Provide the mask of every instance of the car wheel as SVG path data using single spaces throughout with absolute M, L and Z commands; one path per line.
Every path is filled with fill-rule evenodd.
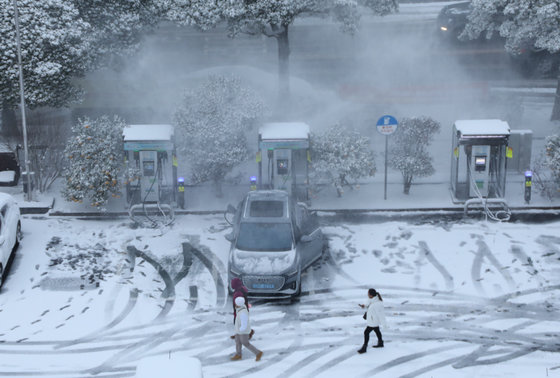
M 23 237 L 23 235 L 21 229 L 21 223 L 18 221 L 15 238 L 15 247 L 19 246 L 20 243 Z
M 301 270 L 300 273 L 298 275 L 298 281 L 297 279 L 298 284 L 298 288 L 296 292 L 292 295 L 292 301 L 296 301 L 300 298 L 302 290 L 301 289 L 302 285 L 301 276 Z

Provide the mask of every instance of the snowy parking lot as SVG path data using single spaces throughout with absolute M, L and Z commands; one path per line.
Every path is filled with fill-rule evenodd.
M 560 376 L 558 321 L 560 282 L 560 251 L 559 222 L 541 224 L 513 223 L 500 224 L 474 220 L 452 222 L 434 221 L 412 222 L 405 221 L 361 222 L 324 221 L 323 229 L 329 238 L 329 251 L 303 275 L 303 295 L 296 303 L 252 301 L 253 344 L 265 352 L 261 362 L 255 362 L 253 354 L 245 352 L 242 361 L 232 362 L 228 359 L 234 352 L 231 300 L 225 296 L 228 243 L 223 236 L 230 231 L 221 215 L 179 216 L 173 225 L 163 230 L 132 228 L 128 219 L 92 220 L 26 216 L 23 221 L 24 237 L 0 296 L 0 376 L 65 377 L 132 377 L 141 359 L 183 353 L 200 359 L 205 377 L 277 376 L 282 377 L 337 377 L 352 372 L 352 376 L 424 376 L 428 377 L 515 376 Z M 385 348 L 357 354 L 365 325 L 358 304 L 366 301 L 366 288 L 375 287 L 383 295 L 388 323 L 384 332 Z

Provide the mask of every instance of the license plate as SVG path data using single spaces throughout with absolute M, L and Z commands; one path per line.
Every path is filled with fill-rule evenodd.
M 265 283 L 255 283 L 253 284 L 252 285 L 253 289 L 274 289 L 274 285 L 273 284 Z

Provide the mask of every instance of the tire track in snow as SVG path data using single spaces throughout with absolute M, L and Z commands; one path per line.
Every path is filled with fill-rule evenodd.
M 345 272 L 342 268 L 336 261 L 332 255 L 330 247 L 328 247 L 325 249 L 327 253 L 327 261 L 330 267 L 339 275 L 345 278 L 351 282 L 356 284 L 358 283 L 355 279 Z
M 478 336 L 479 333 L 482 336 L 485 330 L 481 329 L 477 334 L 462 334 L 465 332 L 472 332 L 473 328 L 462 329 L 456 325 L 461 323 L 450 322 L 448 323 L 443 323 L 436 329 L 428 330 L 424 333 L 420 333 L 416 331 L 395 333 L 391 331 L 387 333 L 391 341 L 424 340 L 446 340 L 472 344 L 486 344 L 490 342 L 497 345 L 510 346 L 514 343 L 522 342 L 523 345 L 515 346 L 515 348 L 527 348 L 527 346 L 534 342 L 542 344 L 542 341 L 534 339 L 529 335 L 519 339 L 518 335 L 497 335 L 496 338 L 489 337 L 483 338 Z M 186 340 L 201 340 L 200 335 L 207 335 L 202 340 L 209 339 L 208 344 L 211 345 L 216 337 L 222 337 L 227 338 L 225 329 L 217 333 L 207 334 L 213 327 L 209 324 L 200 326 L 198 332 L 185 331 L 184 329 L 178 339 L 172 340 L 178 335 L 174 335 L 170 340 L 162 340 L 162 342 L 173 341 L 176 345 L 177 341 L 184 345 Z M 308 351 L 313 354 L 319 353 L 317 359 L 332 349 L 326 348 L 324 343 L 319 343 L 303 345 L 297 349 L 299 352 L 304 351 Z M 326 300 L 307 297 L 303 297 L 300 308 L 304 311 L 307 309 L 316 309 L 316 303 Z M 324 338 L 329 344 L 334 342 L 338 347 L 343 346 L 351 346 L 355 344 L 357 335 L 347 339 L 348 341 L 334 341 L 333 336 L 329 335 Z M 357 315 L 354 313 L 350 314 L 338 311 L 328 313 L 311 320 L 318 320 L 338 316 L 352 316 Z M 274 358 L 285 351 L 285 348 L 280 349 L 276 348 L 271 350 L 265 349 L 265 354 Z M 464 313 L 464 302 L 460 306 L 448 305 L 448 311 L 456 313 Z M 223 358 L 212 357 L 204 362 L 210 363 L 219 361 L 222 362 L 229 361 L 229 357 L 225 356 Z M 554 350 L 554 342 L 551 342 L 546 345 L 536 346 L 541 350 Z M 136 359 L 145 351 L 139 351 L 127 356 L 123 359 L 130 360 L 130 358 Z M 433 310 L 419 304 L 417 304 L 418 311 L 431 311 Z M 357 295 L 351 296 L 345 295 L 349 303 L 360 297 Z M 526 314 L 515 315 L 510 312 L 503 315 L 508 318 L 512 315 L 517 317 L 530 316 Z M 266 373 L 269 369 L 274 369 L 274 363 L 261 370 Z M 387 298 L 398 298 L 397 293 L 388 293 Z M 299 336 L 297 331 L 293 334 L 288 335 L 288 339 Z M 151 334 L 144 337 L 145 342 L 152 339 L 153 335 Z M 497 319 L 493 316 L 485 320 L 489 322 Z M 279 337 L 276 341 L 283 342 L 287 338 Z M 210 318 L 212 314 L 200 314 L 206 317 Z M 436 297 L 433 299 L 442 301 L 442 298 Z M 306 361 L 309 362 L 313 357 L 309 356 Z M 125 361 L 118 361 L 119 367 Z M 278 320 L 274 320 L 269 323 L 281 322 Z M 340 363 L 345 360 L 341 356 Z M 403 297 L 409 297 L 405 292 Z M 196 348 L 200 345 L 196 345 L 191 348 Z M 484 302 L 480 306 L 485 307 Z M 306 365 L 298 365 L 302 368 Z M 317 370 L 323 369 L 320 366 Z M 399 287 L 399 292 L 403 289 Z M 356 355 L 353 351 L 351 354 Z M 414 292 L 415 290 L 409 289 Z
M 30 377 L 39 377 L 37 376 L 53 377 L 53 376 L 58 378 L 67 376 L 73 378 L 84 378 L 91 377 L 92 374 L 73 371 L 65 371 L 59 370 L 57 371 L 36 371 L 24 372 L 20 371 L 14 372 L 4 371 L 0 371 L 0 376 L 15 377 L 15 376 Z M 135 368 L 124 368 L 116 370 L 122 372 L 115 372 L 117 373 L 108 372 L 100 373 L 95 377 L 104 378 L 118 378 L 135 377 Z
M 485 242 L 481 240 L 477 240 L 478 250 L 474 259 L 471 271 L 471 276 L 474 285 L 476 289 L 480 294 L 484 295 L 485 291 L 481 283 L 483 279 L 481 276 L 482 266 L 484 258 L 485 258 L 493 265 L 506 281 L 508 283 L 510 290 L 515 289 L 515 282 L 509 273 L 504 269 L 496 258 L 491 251 Z
M 445 282 L 446 288 L 449 291 L 453 290 L 454 286 L 454 282 L 453 278 L 449 272 L 445 268 L 436 258 L 431 251 L 425 241 L 419 241 L 419 245 L 422 253 L 425 258 L 438 270 L 443 277 Z
M 540 257 L 545 259 L 545 262 L 548 269 L 546 270 L 554 276 L 558 276 L 560 273 L 560 250 L 557 245 L 560 244 L 560 238 L 555 236 L 545 235 L 540 235 L 536 240 L 537 243 L 541 245 L 545 248 L 545 253 Z
M 461 359 L 462 359 L 462 355 L 461 357 L 456 357 L 444 360 L 439 362 L 414 371 L 410 373 L 400 376 L 400 378 L 413 378 L 433 370 L 446 366 L 451 365 L 455 362 Z
M 353 350 L 349 352 L 345 352 L 337 357 L 333 358 L 328 362 L 324 364 L 310 373 L 310 376 L 315 376 L 326 371 L 331 368 L 353 357 L 357 356 L 357 350 Z M 343 343 L 347 345 L 351 340 L 355 342 L 356 338 L 354 336 L 343 341 Z
M 532 276 L 536 277 L 542 284 L 543 278 L 538 274 L 538 270 L 534 266 L 532 260 L 524 251 L 520 246 L 516 245 L 512 245 L 510 249 L 510 253 L 516 258 L 525 266 L 531 267 L 527 269 L 527 273 Z
M 489 350 L 493 345 L 482 345 L 470 354 L 464 357 L 451 366 L 457 369 L 460 369 L 468 367 L 484 365 L 490 365 L 510 361 L 534 352 L 536 348 L 526 348 L 519 350 L 513 350 L 512 348 L 495 350 Z M 492 355 L 500 355 L 499 357 L 493 358 L 486 358 Z
M 114 327 L 127 317 L 131 312 L 135 306 L 137 302 L 139 290 L 135 288 L 129 291 L 129 298 L 125 307 L 118 316 L 113 319 L 110 323 L 103 327 L 89 334 L 78 339 L 67 341 L 54 346 L 54 349 L 66 348 L 74 345 L 81 344 L 96 340 L 101 335 L 107 331 Z
M 195 247 L 192 242 L 183 242 L 183 249 L 190 250 L 195 257 L 200 260 L 210 273 L 214 281 L 216 289 L 216 307 L 225 307 L 227 303 L 227 287 L 221 275 L 225 275 L 226 270 L 221 260 L 207 247 L 200 245 L 200 244 Z M 197 238 L 192 237 L 193 241 Z
M 404 356 L 399 357 L 380 365 L 369 371 L 361 375 L 362 377 L 367 378 L 395 367 L 410 363 L 410 362 L 424 357 L 431 356 L 436 353 L 444 352 L 449 350 L 470 347 L 463 345 L 456 345 L 452 346 L 447 346 L 429 349 L 425 351 L 411 354 Z

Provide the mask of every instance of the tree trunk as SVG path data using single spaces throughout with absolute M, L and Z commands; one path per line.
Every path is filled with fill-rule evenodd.
M 411 187 L 412 179 L 413 178 L 412 175 L 405 175 L 407 176 L 403 176 L 404 180 L 404 185 L 403 192 L 404 194 L 408 195 Z
M 559 68 L 557 86 L 555 97 L 554 104 L 551 116 L 551 121 L 556 121 L 560 120 L 560 66 Z
M 17 137 L 18 143 L 21 136 L 20 129 L 19 131 L 16 120 L 15 112 L 14 108 L 9 105 L 6 101 L 3 101 L 2 106 L 1 116 L 2 136 L 9 139 L 16 139 Z
M 223 177 L 220 179 L 214 179 L 214 185 L 215 193 L 216 197 L 221 198 L 223 197 L 223 190 L 222 183 Z
M 288 25 L 283 26 L 283 31 L 276 36 L 278 47 L 278 64 L 279 94 L 281 100 L 287 100 L 290 94 L 289 71 L 289 59 L 290 51 L 288 33 Z

